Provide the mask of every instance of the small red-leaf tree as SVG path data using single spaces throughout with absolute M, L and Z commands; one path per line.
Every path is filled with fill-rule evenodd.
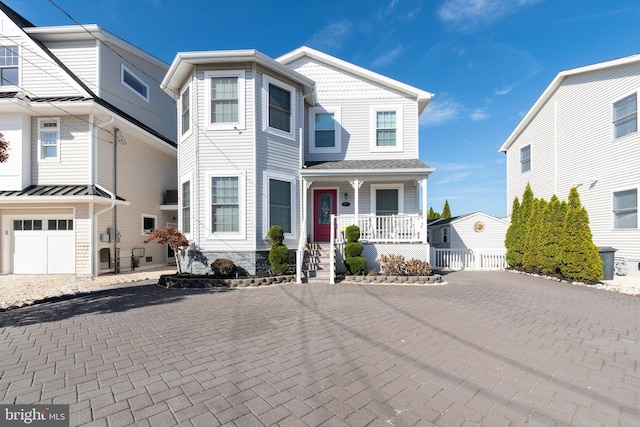
M 0 135 L 0 163 L 3 163 L 7 161 L 9 156 L 8 152 L 9 148 L 9 144 L 4 137 L 4 136 L 1 132 Z
M 189 240 L 184 235 L 174 228 L 168 227 L 161 229 L 154 229 L 150 232 L 146 233 L 150 236 L 142 242 L 147 243 L 156 240 L 158 244 L 166 244 L 173 249 L 176 254 L 176 262 L 178 270 L 178 273 L 182 273 L 180 262 L 180 257 L 177 255 L 189 247 Z

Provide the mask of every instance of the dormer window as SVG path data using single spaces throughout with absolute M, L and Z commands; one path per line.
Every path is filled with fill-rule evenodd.
M 19 82 L 19 65 L 18 46 L 0 46 L 0 86 L 18 86 Z
M 121 78 L 122 84 L 129 88 L 141 97 L 147 101 L 149 101 L 149 87 L 146 83 L 127 68 L 122 64 L 121 71 Z

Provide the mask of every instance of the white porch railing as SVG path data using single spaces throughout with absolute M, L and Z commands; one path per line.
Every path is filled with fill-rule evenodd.
M 417 215 L 394 215 L 390 216 L 360 215 L 355 219 L 354 215 L 340 215 L 335 217 L 336 222 L 335 228 L 338 232 L 336 238 L 339 242 L 345 238 L 343 231 L 347 226 L 354 225 L 358 225 L 360 229 L 360 240 L 365 240 L 369 242 L 426 242 L 425 233 L 426 226 L 424 217 Z
M 430 255 L 431 264 L 434 269 L 453 270 L 461 270 L 465 269 L 474 270 L 500 270 L 508 267 L 506 260 L 506 249 L 440 249 L 431 247 L 431 257 Z

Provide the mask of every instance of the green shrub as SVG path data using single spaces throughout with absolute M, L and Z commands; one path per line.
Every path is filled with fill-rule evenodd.
M 271 265 L 272 273 L 275 275 L 280 275 L 284 274 L 289 270 L 290 264 L 290 253 L 286 245 L 276 245 L 270 250 L 268 258 Z
M 359 242 L 350 242 L 352 243 L 347 243 L 344 248 L 344 253 L 346 258 L 360 256 L 364 250 L 364 246 Z
M 344 262 L 345 266 L 350 273 L 354 275 L 361 275 L 365 271 L 367 264 L 366 259 L 361 256 L 352 257 L 346 258 Z
M 356 225 L 350 225 L 345 228 L 345 237 L 347 241 L 347 242 L 351 243 L 353 242 L 357 242 L 360 237 L 360 228 Z
M 271 242 L 272 246 L 277 246 L 282 244 L 284 240 L 284 232 L 281 226 L 277 225 L 272 225 L 274 226 L 271 226 L 268 232 L 268 236 Z
M 369 276 L 377 276 L 377 274 L 378 274 L 376 270 L 372 268 L 372 269 L 369 270 L 367 274 Z
M 234 262 L 228 259 L 220 258 L 212 261 L 211 268 L 215 277 L 220 278 L 233 278 L 237 270 L 237 267 Z

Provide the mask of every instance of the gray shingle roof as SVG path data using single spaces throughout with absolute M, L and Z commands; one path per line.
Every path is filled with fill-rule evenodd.
M 431 169 L 428 165 L 417 159 L 385 159 L 381 160 L 346 160 L 338 161 L 308 162 L 304 164 L 307 169 L 322 170 L 373 170 L 396 169 L 425 169 L 426 172 Z

